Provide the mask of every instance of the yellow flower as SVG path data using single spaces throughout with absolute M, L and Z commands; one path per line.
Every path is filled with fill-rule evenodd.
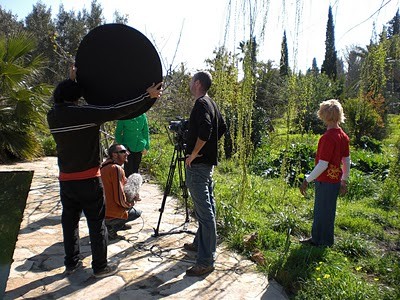
M 319 262 L 320 266 L 323 262 Z
M 319 277 L 318 276 L 317 281 L 320 281 L 322 279 Z
M 355 271 L 360 271 L 362 268 L 363 267 L 359 266 L 355 268 L 357 270 Z
M 374 278 L 374 281 L 379 281 L 379 278 Z
M 319 271 L 320 269 L 320 267 L 317 267 L 316 270 Z
M 326 279 L 330 278 L 330 274 L 325 274 L 323 278 Z

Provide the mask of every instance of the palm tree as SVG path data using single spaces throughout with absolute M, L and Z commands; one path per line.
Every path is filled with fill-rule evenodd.
M 32 36 L 25 33 L 17 33 L 8 37 L 0 36 L 0 162 L 4 162 L 11 159 L 30 159 L 42 155 L 42 149 L 38 139 L 39 135 L 48 133 L 45 117 L 48 106 L 45 99 L 49 98 L 51 91 L 51 86 L 37 83 L 37 79 L 44 67 L 44 60 L 39 56 L 32 56 L 32 53 L 35 48 L 36 44 Z

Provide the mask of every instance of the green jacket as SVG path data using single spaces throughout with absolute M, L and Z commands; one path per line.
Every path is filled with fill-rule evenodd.
M 118 120 L 115 133 L 115 139 L 118 144 L 121 144 L 128 148 L 132 152 L 142 152 L 144 149 L 149 150 L 150 145 L 148 124 L 146 114 L 143 114 L 135 118 L 124 120 Z

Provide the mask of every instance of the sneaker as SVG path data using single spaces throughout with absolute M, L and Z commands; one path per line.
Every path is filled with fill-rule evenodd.
M 65 272 L 66 275 L 70 275 L 72 274 L 78 269 L 83 266 L 83 265 L 82 261 L 78 261 L 74 266 L 70 267 L 66 267 Z
M 107 227 L 108 235 L 108 239 L 111 240 L 125 240 L 125 237 L 117 234 L 117 233 L 113 228 L 109 227 Z
M 197 252 L 198 248 L 197 250 L 198 246 L 193 243 L 185 243 L 183 246 L 183 247 L 185 250 Z
M 132 226 L 128 224 L 124 224 L 120 230 L 119 228 L 119 231 L 123 231 L 132 229 Z
M 187 276 L 199 276 L 211 273 L 215 268 L 212 266 L 206 266 L 198 265 L 196 264 L 187 270 L 186 273 Z
M 97 278 L 101 278 L 112 275 L 118 272 L 118 265 L 107 265 L 103 270 L 96 272 L 94 272 L 94 277 Z

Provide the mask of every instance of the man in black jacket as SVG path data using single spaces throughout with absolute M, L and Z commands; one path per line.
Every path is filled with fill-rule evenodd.
M 81 90 L 76 80 L 76 68 L 71 66 L 70 79 L 65 80 L 58 84 L 53 93 L 54 105 L 47 115 L 50 130 L 55 140 L 59 167 L 60 197 L 63 208 L 62 215 L 62 222 L 64 241 L 66 274 L 70 274 L 81 266 L 79 240 L 79 221 L 83 210 L 87 220 L 92 252 L 92 266 L 95 277 L 104 277 L 117 272 L 117 266 L 107 264 L 107 234 L 104 221 L 105 215 L 105 205 L 102 186 L 100 180 L 100 164 L 99 135 L 100 125 L 107 121 L 115 120 L 131 114 L 134 110 L 141 114 L 143 109 L 160 97 L 162 83 L 149 87 L 145 93 L 134 99 L 118 103 L 110 106 L 78 105 L 78 101 L 81 96 Z
M 188 244 L 184 244 L 184 249 L 197 252 L 196 264 L 186 271 L 187 276 L 200 276 L 214 271 L 214 264 L 216 248 L 216 221 L 215 216 L 216 212 L 215 201 L 213 194 L 213 182 L 212 178 L 213 168 L 218 163 L 218 141 L 226 131 L 226 124 L 216 104 L 207 94 L 212 82 L 211 75 L 207 72 L 198 72 L 193 77 L 190 83 L 190 90 L 195 99 L 195 103 L 190 115 L 187 138 L 186 157 L 186 184 L 189 190 L 194 203 L 195 211 L 199 224 L 193 243 Z

